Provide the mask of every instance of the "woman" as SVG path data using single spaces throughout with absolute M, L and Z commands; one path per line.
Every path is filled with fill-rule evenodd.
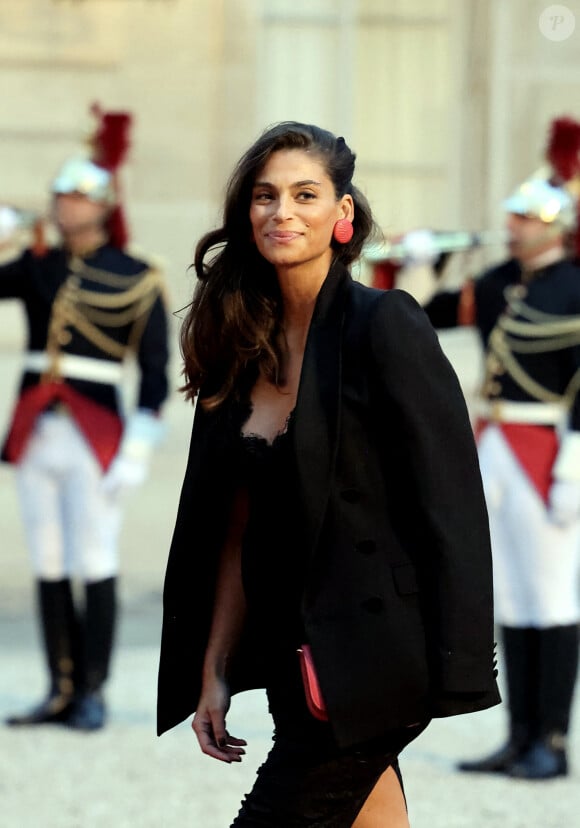
M 165 583 L 165 609 L 159 685 L 159 733 L 196 711 L 192 725 L 204 753 L 227 762 L 241 761 L 245 742 L 228 734 L 225 719 L 233 693 L 266 686 L 275 728 L 275 744 L 233 826 L 357 826 L 407 825 L 400 784 L 393 795 L 397 755 L 432 718 L 483 709 L 498 702 L 493 660 L 491 572 L 487 521 L 473 440 L 461 390 L 427 319 L 408 294 L 372 290 L 352 281 L 348 270 L 374 226 L 367 202 L 353 184 L 354 156 L 343 139 L 314 126 L 290 122 L 271 127 L 242 157 L 228 185 L 223 227 L 201 239 L 194 257 L 198 283 L 182 332 L 187 395 L 197 400 L 190 454 Z M 314 719 L 306 704 L 296 649 L 309 643 L 329 720 Z M 377 803 L 394 802 L 391 820 Z

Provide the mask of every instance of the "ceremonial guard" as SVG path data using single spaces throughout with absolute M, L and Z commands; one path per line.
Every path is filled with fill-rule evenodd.
M 160 272 L 125 252 L 126 232 L 118 197 L 117 170 L 126 153 L 131 118 L 128 114 L 95 112 L 100 119 L 91 157 L 69 158 L 51 184 L 53 218 L 62 238 L 62 246 L 46 247 L 38 234 L 33 247 L 0 269 L 0 297 L 21 299 L 28 323 L 28 340 L 19 395 L 3 449 L 3 459 L 15 465 L 18 491 L 37 589 L 39 613 L 50 680 L 48 696 L 38 707 L 7 719 L 10 726 L 60 722 L 78 730 L 95 730 L 105 725 L 106 713 L 102 689 L 108 673 L 114 635 L 116 607 L 115 595 L 122 491 L 145 480 L 151 451 L 163 432 L 159 412 L 167 393 L 167 322 Z M 136 408 L 128 417 L 123 413 L 119 393 L 125 359 L 134 354 L 140 378 Z
M 573 260 L 577 252 L 577 205 L 572 194 L 580 179 L 580 124 L 566 117 L 553 122 L 546 154 L 552 168 L 527 180 L 504 202 L 510 259 L 457 291 L 437 292 L 424 306 L 436 329 L 471 323 L 478 327 L 486 353 L 486 374 L 476 412 L 479 456 L 489 515 L 494 563 L 495 618 L 501 628 L 508 692 L 510 731 L 506 745 L 481 760 L 459 764 L 462 771 L 496 772 L 527 779 L 542 779 L 565 775 L 568 771 L 566 740 L 578 667 L 578 625 L 580 618 L 580 269 Z

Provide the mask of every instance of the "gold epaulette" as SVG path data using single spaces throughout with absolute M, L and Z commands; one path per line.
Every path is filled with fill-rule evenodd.
M 152 307 L 159 297 L 164 298 L 165 289 L 163 277 L 159 270 L 151 268 L 134 275 L 121 275 L 89 266 L 83 260 L 73 258 L 69 264 L 70 275 L 59 290 L 53 304 L 47 347 L 48 352 L 56 353 L 71 340 L 70 328 L 74 328 L 103 353 L 118 359 L 123 359 L 129 349 L 135 350 L 138 346 Z M 128 344 L 121 344 L 103 330 L 117 328 L 131 326 Z M 101 292 L 98 285 L 113 289 L 113 291 Z M 94 284 L 94 289 L 85 286 L 88 282 Z
M 543 402 L 560 402 L 568 406 L 576 395 L 580 386 L 580 370 L 574 374 L 563 394 L 558 394 L 538 383 L 522 366 L 517 358 L 517 354 L 539 354 L 553 352 L 580 345 L 580 315 L 558 315 L 545 313 L 526 304 L 518 294 L 517 286 L 508 293 L 508 311 L 500 317 L 490 336 L 486 383 L 489 391 L 494 375 L 507 373 L 515 383 L 533 398 Z

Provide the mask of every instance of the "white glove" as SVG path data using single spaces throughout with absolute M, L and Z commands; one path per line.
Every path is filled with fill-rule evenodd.
M 549 491 L 549 517 L 553 523 L 562 528 L 568 527 L 572 523 L 580 518 L 580 482 L 569 480 L 556 480 L 552 485 Z
M 436 245 L 436 239 L 435 235 L 432 231 L 424 229 L 419 229 L 406 233 L 400 241 L 405 252 L 405 259 L 414 264 L 433 264 L 437 259 L 441 252 Z
M 154 412 L 140 408 L 130 418 L 125 429 L 120 448 L 111 465 L 102 480 L 102 489 L 104 493 L 111 497 L 119 496 L 135 488 L 144 482 L 148 474 L 150 461 L 153 450 L 159 443 L 165 434 L 165 426 Z
M 429 303 L 437 291 L 438 287 L 437 278 L 432 266 L 438 257 L 439 251 L 436 247 L 434 233 L 429 230 L 415 230 L 407 233 L 401 238 L 400 245 L 404 251 L 403 265 L 397 274 L 395 287 L 411 294 L 420 305 L 424 306 Z
M 118 453 L 102 480 L 101 486 L 103 493 L 112 498 L 120 497 L 141 485 L 145 480 L 148 474 L 149 466 L 148 460 L 132 458 L 125 456 L 121 453 Z
M 17 211 L 13 208 L 4 205 L 0 205 L 0 245 L 14 240 L 14 238 L 21 225 L 19 221 Z

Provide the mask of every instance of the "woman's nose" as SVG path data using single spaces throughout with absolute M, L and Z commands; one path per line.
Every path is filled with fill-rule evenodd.
M 274 216 L 278 221 L 282 221 L 288 218 L 291 212 L 290 207 L 291 202 L 289 197 L 284 195 L 285 194 L 280 194 L 277 199 L 275 203 Z

